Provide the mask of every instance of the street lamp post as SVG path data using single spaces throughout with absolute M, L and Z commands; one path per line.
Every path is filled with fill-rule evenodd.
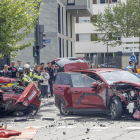
M 107 69 L 108 67 L 108 45 L 109 39 L 106 39 L 107 45 Z

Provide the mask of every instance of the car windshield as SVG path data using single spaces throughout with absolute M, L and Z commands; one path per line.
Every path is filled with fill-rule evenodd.
M 133 74 L 127 71 L 112 71 L 114 72 L 109 72 L 101 73 L 101 76 L 106 80 L 109 85 L 111 85 L 115 82 L 122 81 L 129 81 L 132 82 L 130 81 L 134 82 L 132 81 L 136 82 L 140 82 L 140 79 Z

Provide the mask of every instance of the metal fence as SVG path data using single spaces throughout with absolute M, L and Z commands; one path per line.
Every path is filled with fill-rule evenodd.
M 91 57 L 85 57 L 86 62 L 87 61 L 89 61 L 90 64 L 94 63 L 95 65 L 96 68 L 99 63 L 101 65 L 102 64 L 106 69 L 107 65 L 107 57 L 100 57 L 95 56 Z M 108 67 L 111 68 L 121 68 L 122 67 L 121 64 L 121 57 L 119 56 L 114 57 L 110 56 L 108 58 Z

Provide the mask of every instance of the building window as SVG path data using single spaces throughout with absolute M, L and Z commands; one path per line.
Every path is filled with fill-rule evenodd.
M 90 0 L 88 0 L 88 6 L 90 9 Z
M 67 5 L 75 5 L 75 0 L 67 0 Z
M 67 39 L 66 44 L 67 56 L 68 58 L 68 41 Z
M 80 42 L 91 41 L 91 34 L 79 34 L 79 40 Z
M 73 53 L 72 50 L 73 52 L 72 47 L 72 41 L 71 44 L 71 58 Z
M 64 38 L 63 40 L 63 58 L 64 56 Z
M 79 41 L 79 34 L 76 34 L 76 41 Z
M 67 23 L 68 25 L 67 20 L 68 22 L 67 15 L 67 11 L 66 13 L 66 36 L 68 36 L 68 26 Z
M 100 3 L 105 3 L 105 0 L 100 0 Z
M 61 38 L 58 38 L 59 46 L 59 56 L 61 59 Z
M 97 0 L 93 0 L 93 4 L 97 4 Z
M 63 6 L 62 9 L 62 34 L 64 34 L 63 22 Z
M 70 22 L 71 34 L 71 39 L 72 37 L 72 15 L 70 15 Z
M 112 4 L 113 3 L 117 2 L 117 0 L 112 0 Z
M 90 17 L 79 17 L 79 23 L 90 23 Z
M 61 25 L 60 12 L 60 5 L 58 5 L 58 32 L 61 33 Z

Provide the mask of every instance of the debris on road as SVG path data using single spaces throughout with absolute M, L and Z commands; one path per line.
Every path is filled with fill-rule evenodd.
M 47 120 L 54 121 L 56 119 L 52 118 L 42 118 L 42 120 Z
M 18 118 L 20 117 L 18 117 L 14 119 L 14 122 L 18 122 L 27 121 L 27 118 L 25 117 L 20 118 L 22 117 Z

